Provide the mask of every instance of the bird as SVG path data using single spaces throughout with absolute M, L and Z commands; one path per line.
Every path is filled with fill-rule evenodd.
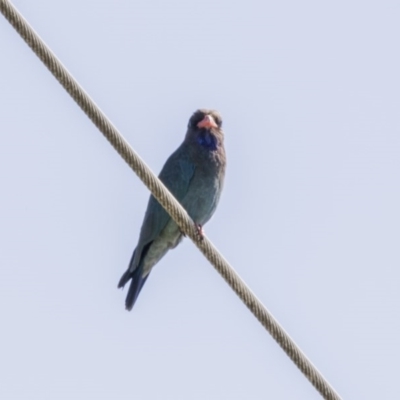
M 224 134 L 222 128 L 222 118 L 217 110 L 199 109 L 190 117 L 184 141 L 167 160 L 158 177 L 185 209 L 196 225 L 200 238 L 204 238 L 203 227 L 210 219 L 216 210 L 222 192 L 226 167 L 226 157 L 224 145 Z M 175 248 L 182 240 L 184 235 L 178 226 L 155 198 L 151 195 L 148 202 L 137 245 L 131 258 L 128 268 L 119 281 L 118 288 L 123 288 L 130 280 L 130 284 L 125 303 L 125 307 L 129 312 L 133 307 L 140 292 L 152 269 L 169 250 Z

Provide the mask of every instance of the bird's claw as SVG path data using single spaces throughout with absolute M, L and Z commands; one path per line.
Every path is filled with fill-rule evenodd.
M 199 240 L 203 240 L 204 238 L 204 232 L 202 227 L 203 226 L 199 224 L 195 224 L 195 225 L 197 232 L 198 238 Z

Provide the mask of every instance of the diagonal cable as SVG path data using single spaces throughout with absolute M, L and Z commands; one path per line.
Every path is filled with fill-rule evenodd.
M 183 208 L 144 162 L 136 153 L 94 102 L 78 84 L 62 64 L 45 44 L 22 16 L 8 0 L 0 0 L 0 11 L 69 94 L 103 134 L 115 149 L 139 177 L 159 202 L 166 210 L 186 235 L 190 237 L 195 244 L 245 304 L 254 315 L 319 392 L 324 399 L 331 400 L 341 400 L 339 396 L 322 375 L 308 359 L 260 301 L 252 292 L 229 264 L 207 238 L 200 240 L 194 223 Z

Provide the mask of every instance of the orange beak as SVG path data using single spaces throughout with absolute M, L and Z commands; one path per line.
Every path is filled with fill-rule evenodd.
M 205 115 L 204 117 L 197 125 L 198 128 L 206 128 L 208 129 L 217 127 L 217 125 L 215 121 L 212 116 L 209 115 Z

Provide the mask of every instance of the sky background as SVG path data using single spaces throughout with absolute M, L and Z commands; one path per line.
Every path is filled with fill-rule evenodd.
M 190 114 L 199 107 L 216 108 L 223 114 L 228 165 L 224 191 L 216 214 L 205 228 L 207 235 L 305 353 L 344 399 L 399 399 L 400 336 L 399 246 L 400 234 L 400 51 L 400 3 L 396 1 L 287 1 L 177 0 L 163 1 L 15 0 L 15 5 L 156 174 L 183 139 Z M 320 399 L 317 392 L 188 239 L 164 258 L 153 271 L 131 313 L 124 311 L 125 292 L 117 290 L 117 282 L 126 268 L 136 244 L 149 192 L 1 15 L 0 20 L 0 185 L 0 398 L 7 400 L 85 400 L 89 399 L 198 400 Z

